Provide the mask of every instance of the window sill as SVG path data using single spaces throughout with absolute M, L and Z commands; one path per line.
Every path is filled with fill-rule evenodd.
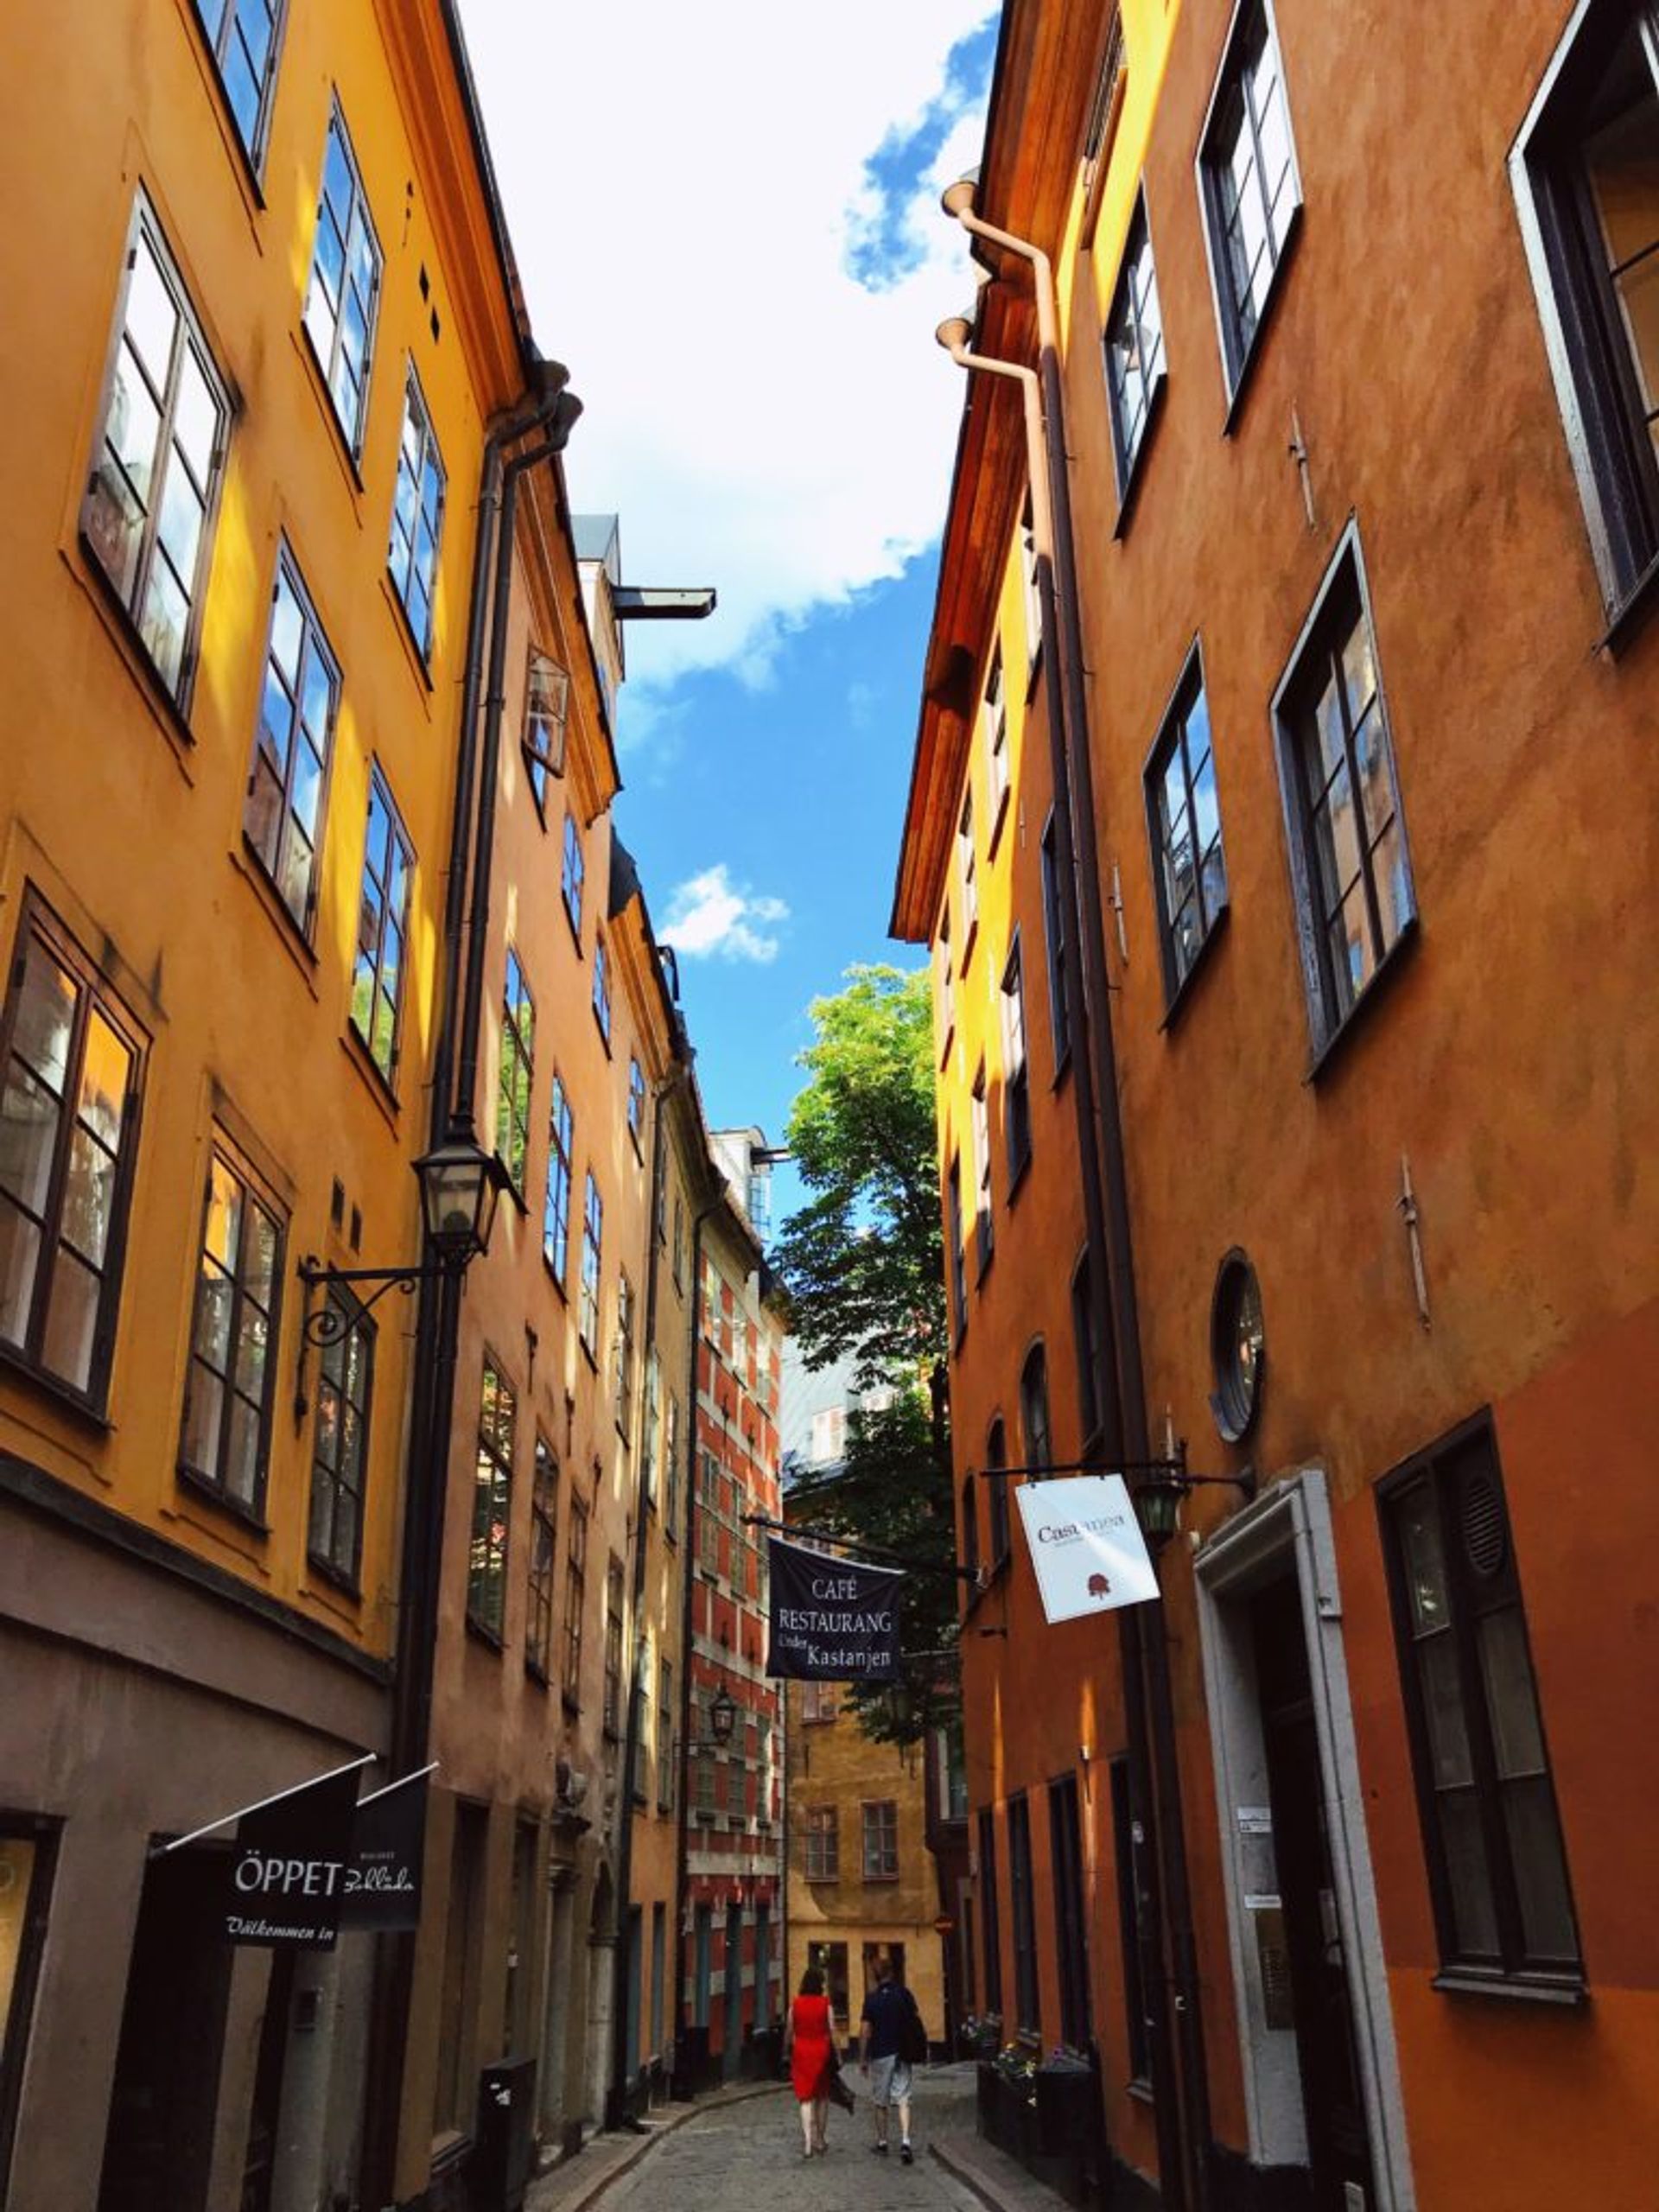
M 564 1713 L 573 1719 L 579 1717 L 581 1710 L 580 1699 L 567 1688 L 561 1690 L 561 1703 Z
M 994 861 L 1011 804 L 1011 786 L 1006 780 L 997 796 L 986 849 L 987 862 Z M 1005 733 L 1004 747 L 1006 753 L 1007 740 Z
M 1485 1974 L 1476 1968 L 1448 1967 L 1433 1976 L 1431 1986 L 1445 1993 L 1497 1999 L 1503 2001 L 1539 2004 L 1574 2010 L 1586 2007 L 1591 2000 L 1588 1987 L 1581 1980 L 1522 1974 L 1504 1975 Z
M 268 1541 L 271 1534 L 270 1525 L 254 1510 L 242 1506 L 189 1467 L 180 1465 L 175 1469 L 177 1484 L 192 1499 L 206 1503 L 242 1530 L 263 1542 Z
M 74 542 L 80 559 L 67 561 L 72 573 L 81 581 L 120 658 L 156 721 L 173 747 L 187 780 L 194 781 L 192 764 L 196 745 L 188 718 L 189 689 L 182 701 L 167 689 L 132 616 L 106 573 L 84 531 L 77 527 Z M 211 582 L 212 551 L 209 548 L 208 578 Z M 191 671 L 193 680 L 199 663 L 193 659 Z
M 1071 1071 L 1072 1059 L 1071 1049 L 1069 1040 L 1056 1063 L 1051 1080 L 1051 1094 L 1057 1093 Z
M 101 1392 L 97 1402 L 78 1393 L 70 1386 L 27 1358 L 16 1346 L 0 1344 L 0 1370 L 16 1374 L 50 1398 L 54 1404 L 84 1422 L 101 1436 L 113 1435 L 116 1427 L 106 1411 L 106 1393 Z
M 1127 535 L 1147 464 L 1147 456 L 1163 412 L 1168 382 L 1167 369 L 1160 371 L 1149 401 L 1140 439 L 1121 486 L 1118 508 L 1112 531 L 1114 539 L 1121 542 Z
M 1026 699 L 1028 706 L 1034 693 L 1039 677 L 1042 670 L 1044 659 L 1044 642 L 1040 635 L 1030 650 L 1028 660 L 1026 691 Z
M 526 1678 L 535 1684 L 542 1692 L 548 1692 L 551 1688 L 547 1672 L 526 1653 L 524 1663 Z
M 978 923 L 976 915 L 970 920 L 964 938 L 958 972 L 959 978 L 965 982 L 969 974 L 973 951 L 978 938 Z
M 1030 1172 L 1033 1155 L 1032 1147 L 1028 1141 L 1019 1160 L 1009 1163 L 1007 1185 L 1005 1195 L 1005 1205 L 1010 1211 Z
M 349 1018 L 341 1039 L 342 1048 L 355 1066 L 375 1103 L 394 1131 L 398 1126 L 401 1103 L 395 1090 L 372 1056 L 357 1028 Z
M 348 1573 L 314 1554 L 307 1552 L 307 1571 L 327 1586 L 326 1595 L 343 1599 L 354 1606 L 361 1606 L 363 1592 L 357 1573 Z
M 942 1071 L 948 1065 L 955 1042 L 955 1025 L 953 1018 L 946 1027 L 938 1061 L 939 1067 Z
M 544 1245 L 542 1255 L 544 1273 L 563 1303 L 568 1306 L 569 1297 L 562 1273 L 556 1269 Z
M 1171 1033 L 1196 989 L 1198 978 L 1209 969 L 1211 950 L 1224 931 L 1230 913 L 1230 902 L 1219 907 L 1183 977 L 1167 995 L 1165 1010 L 1158 1026 L 1161 1034 Z
M 586 1338 L 579 1335 L 579 1343 L 582 1352 L 588 1366 L 594 1373 L 598 1372 L 599 1363 L 596 1350 Z
M 480 1621 L 470 1611 L 466 1615 L 465 1624 L 468 1637 L 485 1645 L 499 1656 L 505 1652 L 505 1641 L 501 1635 Z
M 412 669 L 425 693 L 429 716 L 431 712 L 431 700 L 435 687 L 430 664 L 430 648 L 423 649 L 413 631 L 412 623 L 389 567 L 382 570 L 381 583 L 384 594 L 393 611 L 397 631 L 410 656 Z
M 1286 272 L 1293 260 L 1302 230 L 1303 207 L 1300 201 L 1290 215 L 1286 236 L 1256 326 L 1231 384 L 1221 434 L 1225 437 L 1234 435 L 1269 328 L 1286 284 Z
M 1643 627 L 1659 594 L 1659 556 L 1655 556 L 1610 613 L 1609 626 L 1599 642 L 1598 650 L 1605 651 L 1616 661 Z
M 601 1039 L 602 1046 L 607 1058 L 613 1058 L 613 1046 L 610 1034 L 595 1008 L 592 1013 L 595 1028 Z
M 311 389 L 327 423 L 329 437 L 358 517 L 359 527 L 363 526 L 362 507 L 366 493 L 357 454 L 353 452 L 328 385 L 326 369 L 318 356 L 315 345 L 302 317 L 307 292 L 301 292 L 302 317 L 294 338 L 296 349 L 304 363 Z
M 1386 995 L 1395 976 L 1408 964 L 1420 935 L 1420 925 L 1415 914 L 1408 919 L 1355 1005 L 1349 1010 L 1341 1025 L 1314 1052 L 1303 1079 L 1310 1084 L 1320 1082 L 1356 1031 L 1367 1025 L 1368 1017 L 1376 1002 Z
M 239 849 L 232 849 L 229 855 L 232 866 L 250 887 L 276 931 L 277 937 L 315 1000 L 321 1001 L 317 979 L 318 958 L 315 950 L 294 920 L 293 916 L 276 890 L 264 863 L 244 836 Z
M 1135 2075 L 1123 2084 L 1126 2094 L 1151 2107 L 1155 2103 L 1154 2089 L 1149 2079 L 1142 2075 Z

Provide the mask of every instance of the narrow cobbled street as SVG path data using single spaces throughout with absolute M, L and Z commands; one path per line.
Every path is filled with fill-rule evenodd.
M 832 2110 L 826 2155 L 804 2161 L 798 2108 L 786 2086 L 719 2098 L 690 2113 L 671 2107 L 654 2120 L 647 2141 L 601 2136 L 580 2157 L 556 2169 L 530 2189 L 525 2212 L 678 2212 L 687 2205 L 713 2204 L 753 2212 L 857 2205 L 861 2212 L 1062 2212 L 1061 2200 L 975 2136 L 973 2069 L 959 2065 L 932 2068 L 918 2074 L 912 2119 L 913 2164 L 903 2164 L 894 2145 L 884 2158 L 873 2152 L 870 2107 L 861 2095 L 853 2113 Z

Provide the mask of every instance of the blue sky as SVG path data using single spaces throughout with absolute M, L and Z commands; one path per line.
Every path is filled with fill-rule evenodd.
M 938 207 L 942 187 L 979 161 L 996 24 L 988 0 L 842 0 L 834 11 L 779 7 L 777 0 L 638 0 L 627 11 L 526 8 L 521 0 L 462 0 L 467 32 L 533 325 L 542 350 L 568 363 L 586 410 L 565 461 L 575 508 L 620 513 L 625 580 L 640 585 L 715 585 L 721 605 L 709 622 L 632 628 L 620 709 L 619 828 L 638 859 L 658 934 L 676 943 L 705 1105 L 716 1124 L 757 1122 L 780 1141 L 815 996 L 833 991 L 853 962 L 917 957 L 886 938 L 945 495 L 963 398 L 960 373 L 931 342 L 934 326 L 972 301 L 966 240 Z

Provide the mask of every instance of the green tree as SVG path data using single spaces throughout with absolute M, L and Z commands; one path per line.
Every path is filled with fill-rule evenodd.
M 855 1688 L 851 1698 L 868 1735 L 910 1743 L 957 1708 L 957 1588 L 945 1376 L 948 1330 L 936 1146 L 931 985 L 927 973 L 874 964 L 849 969 L 844 990 L 812 1005 L 817 1039 L 800 1058 L 809 1078 L 792 1107 L 786 1136 L 809 1201 L 785 1223 L 774 1259 L 788 1298 L 791 1329 L 812 1369 L 847 1361 L 855 1387 L 891 1395 L 850 1418 L 843 1461 L 830 1476 L 795 1484 L 789 1496 L 791 1518 L 838 1535 L 879 1561 L 888 1556 L 909 1569 L 900 1600 L 904 1675 L 898 1690 Z
M 810 1197 L 786 1223 L 774 1259 L 790 1298 L 791 1327 L 812 1369 L 851 1357 L 860 1388 L 893 1382 L 902 1373 L 928 1378 L 947 1354 L 947 1329 L 936 1148 L 931 992 L 928 973 L 873 964 L 849 969 L 846 989 L 811 1006 L 817 1039 L 799 1058 L 810 1077 L 794 1103 L 787 1128 L 788 1146 Z

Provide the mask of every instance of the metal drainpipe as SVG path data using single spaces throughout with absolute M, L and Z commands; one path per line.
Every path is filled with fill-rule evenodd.
M 636 1497 L 631 1581 L 633 1622 L 620 1792 L 626 1812 L 619 1840 L 615 1889 L 619 1935 L 613 1980 L 612 2075 L 606 2102 L 604 2126 L 610 2130 L 626 2125 L 628 2064 L 626 2002 L 629 1960 L 628 1917 L 632 1904 L 632 1872 L 634 1789 L 641 1749 L 639 1678 L 646 1646 L 642 1627 L 648 1562 L 648 1510 L 644 1477 L 645 1447 L 643 1440 L 639 1457 L 639 1481 Z M 690 1065 L 679 1059 L 672 1073 L 658 1086 L 653 1102 L 652 1170 L 647 1224 L 646 1292 L 643 1332 L 648 1361 L 653 1342 L 660 1280 L 663 1244 L 656 1231 L 665 1166 L 664 1109 L 671 1095 L 686 1081 Z
M 429 1736 L 448 1450 L 461 1300 L 460 1279 L 449 1271 L 421 1289 L 411 1384 L 411 1421 L 400 1560 L 399 1605 L 389 1738 L 393 1777 L 424 1764 Z M 508 446 L 564 416 L 566 436 L 581 404 L 567 394 L 568 371 L 557 362 L 541 361 L 525 402 L 486 433 L 475 536 L 445 899 L 442 1012 L 434 1058 L 429 1127 L 435 1143 L 454 1133 L 451 1084 L 461 1017 L 461 960 L 467 883 L 467 849 L 476 786 L 478 712 L 493 571 L 499 572 L 503 454 Z M 365 2095 L 364 2200 L 376 2205 L 391 2201 L 394 2190 L 416 1937 L 409 1931 L 381 1939 L 371 2003 L 372 2024 Z
M 1090 1046 L 1093 1051 L 1107 1217 L 1107 1256 L 1111 1293 L 1108 1317 L 1119 1380 L 1117 1401 L 1125 1457 L 1145 1461 L 1150 1455 L 1122 1133 L 1109 992 L 1087 695 L 1082 660 L 1080 603 L 1071 518 L 1057 303 L 1051 261 L 1040 247 L 982 220 L 973 211 L 974 186 L 965 181 L 945 194 L 945 207 L 971 235 L 1030 264 L 1039 327 L 1039 364 L 1045 407 L 1047 468 L 1054 518 L 1061 673 L 1071 747 L 1076 836 L 1074 889 L 1084 929 L 1083 966 Z M 1156 1815 L 1156 1851 L 1168 1916 L 1175 1986 L 1173 2005 L 1181 2052 L 1183 2146 L 1193 2204 L 1201 2212 L 1208 2202 L 1210 2120 L 1207 2077 L 1166 1640 L 1160 1616 L 1147 1622 L 1135 1607 L 1119 1631 L 1125 1660 L 1126 1705 L 1143 1710 L 1136 1686 L 1146 1693 Z

